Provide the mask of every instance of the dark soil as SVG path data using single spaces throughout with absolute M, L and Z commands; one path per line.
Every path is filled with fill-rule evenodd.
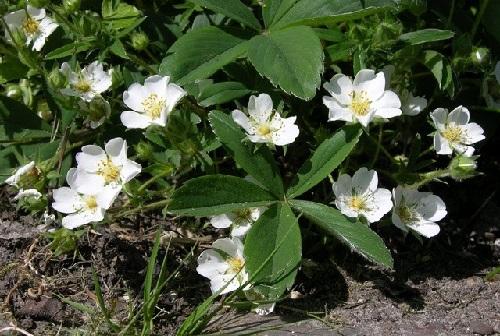
M 370 265 L 333 240 L 321 241 L 320 233 L 304 225 L 304 262 L 291 295 L 277 306 L 274 317 L 261 318 L 251 313 L 241 314 L 228 309 L 208 326 L 207 332 L 233 334 L 243 331 L 247 334 L 265 328 L 269 321 L 292 322 L 315 317 L 322 322 L 316 327 L 307 326 L 304 335 L 490 335 L 500 333 L 500 280 L 497 276 L 486 280 L 487 273 L 500 264 L 500 192 L 499 157 L 494 153 L 498 147 L 493 140 L 484 149 L 490 159 L 482 161 L 480 168 L 485 174 L 460 183 L 434 184 L 434 192 L 444 198 L 450 215 L 441 222 L 442 232 L 434 239 L 421 242 L 411 236 L 405 238 L 392 226 L 381 226 L 377 229 L 392 250 L 395 261 L 395 271 L 383 270 Z M 0 328 L 15 325 L 35 335 L 111 335 L 97 309 L 95 289 L 92 280 L 92 266 L 98 275 L 107 305 L 115 322 L 123 324 L 140 301 L 145 270 L 155 231 L 161 223 L 165 231 L 163 240 L 172 242 L 168 251 L 168 269 L 172 271 L 181 264 L 181 271 L 168 285 L 158 305 L 155 335 L 172 335 L 189 313 L 210 294 L 207 280 L 197 275 L 195 257 L 183 261 L 191 252 L 193 234 L 182 229 L 178 220 L 167 220 L 158 215 L 137 216 L 112 225 L 102 226 L 95 230 L 89 230 L 79 243 L 77 255 L 55 257 L 48 247 L 48 241 L 43 234 L 47 229 L 39 219 L 17 214 L 6 190 L 0 190 L 1 205 L 0 210 Z M 84 313 L 67 304 L 68 300 L 86 305 L 97 313 Z M 292 324 L 279 335 L 300 334 L 300 324 Z M 206 245 L 217 237 L 212 234 L 201 238 Z

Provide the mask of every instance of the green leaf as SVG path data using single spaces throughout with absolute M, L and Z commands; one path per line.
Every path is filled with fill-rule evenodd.
M 124 3 L 122 3 L 118 0 L 104 0 L 102 4 L 102 14 L 105 24 L 106 22 L 110 23 L 112 29 L 117 30 L 125 29 L 136 24 L 138 20 L 142 20 L 139 17 L 141 13 L 137 8 L 131 5 Z
M 294 198 L 304 193 L 320 182 L 332 172 L 349 154 L 357 143 L 361 134 L 361 129 L 357 124 L 344 127 L 336 133 L 330 138 L 325 140 L 315 151 L 311 157 L 307 160 L 299 170 L 297 175 L 291 184 L 287 192 L 287 198 Z
M 42 119 L 38 117 L 36 113 L 28 109 L 25 105 L 7 97 L 0 95 L 0 142 L 22 142 L 24 143 L 32 141 L 34 139 L 48 138 L 51 134 L 50 132 L 51 128 L 49 124 Z
M 262 14 L 264 21 L 266 27 L 270 26 L 271 24 L 275 22 L 283 16 L 298 0 L 267 0 L 262 7 Z
M 248 54 L 249 59 L 259 73 L 266 77 L 276 86 L 278 86 L 285 91 L 303 99 L 308 100 L 314 97 L 321 80 L 320 76 L 323 70 L 323 54 L 320 40 L 311 28 L 303 26 L 299 26 L 277 31 L 273 31 L 266 35 L 260 35 L 251 39 Z
M 297 219 L 287 204 L 283 203 L 277 203 L 272 206 L 265 212 L 261 216 L 257 222 L 252 225 L 245 239 L 245 266 L 251 281 L 255 286 L 253 289 L 260 294 L 267 300 L 276 300 L 280 298 L 284 292 L 293 285 L 297 270 L 300 264 L 302 255 L 302 242 L 300 229 L 298 225 Z
M 235 123 L 231 117 L 220 111 L 212 111 L 209 116 L 210 123 L 216 135 L 229 152 L 236 162 L 239 165 L 250 175 L 267 189 L 278 197 L 281 197 L 284 193 L 284 189 L 280 174 L 270 150 L 265 146 L 260 146 L 258 150 L 254 152 L 254 146 L 247 142 L 243 142 L 246 136 L 239 126 Z
M 436 51 L 432 50 L 428 50 L 423 52 L 422 62 L 433 74 L 438 83 L 439 88 L 442 90 L 447 90 L 452 96 L 454 91 L 454 87 L 452 69 L 450 64 L 444 56 Z
M 114 42 L 109 48 L 110 51 L 117 56 L 118 56 L 124 59 L 129 59 L 129 58 L 125 49 L 122 42 L 118 39 L 114 41 Z
M 91 41 L 75 41 L 53 50 L 46 55 L 45 58 L 47 60 L 57 59 L 75 55 L 81 52 L 89 50 L 92 46 Z
M 449 30 L 444 30 L 434 29 L 425 29 L 407 33 L 400 36 L 398 39 L 408 44 L 413 45 L 423 44 L 423 43 L 439 41 L 449 39 L 454 36 L 454 32 Z
M 8 56 L 4 56 L 2 61 L 0 61 L 0 85 L 10 81 L 20 79 L 25 77 L 29 69 L 24 64 L 20 62 L 18 58 Z
M 168 207 L 168 210 L 176 214 L 195 216 L 209 216 L 226 213 L 243 208 L 265 206 L 277 201 L 275 197 L 255 184 L 238 177 L 226 175 L 208 175 L 189 180 L 180 188 L 174 192 L 171 202 Z
M 489 1 L 488 6 L 484 12 L 481 23 L 489 34 L 490 34 L 495 38 L 497 42 L 500 42 L 500 22 L 498 19 L 498 15 L 500 12 L 500 1 Z
M 393 268 L 393 260 L 389 250 L 388 250 L 383 241 L 378 235 L 367 226 L 357 221 L 348 219 L 337 210 L 325 205 L 308 201 L 296 200 L 291 200 L 290 203 L 293 208 L 303 213 L 304 216 L 330 234 L 336 237 L 347 245 L 352 249 L 371 261 L 380 264 L 389 268 Z
M 247 95 L 252 92 L 246 86 L 239 82 L 223 82 L 219 83 L 212 84 L 207 87 L 203 89 L 198 98 L 199 104 L 205 107 L 224 103 L 232 101 L 236 99 Z
M 224 0 L 190 0 L 190 1 L 203 7 L 205 7 L 217 13 L 219 13 L 231 18 L 243 24 L 256 30 L 260 30 L 261 28 L 259 21 L 255 17 L 250 9 L 239 0 L 230 0 L 232 1 Z
M 170 55 L 164 58 L 160 66 L 160 74 L 172 76 L 172 80 L 182 85 L 194 82 L 196 80 L 207 78 L 227 64 L 246 53 L 248 42 L 229 34 L 218 28 L 211 26 L 210 27 L 202 28 L 191 31 L 184 35 L 175 42 L 169 50 Z
M 318 0 L 313 1 L 309 0 L 300 0 L 281 17 L 271 25 L 271 28 L 278 29 L 293 25 L 311 25 L 315 26 L 335 23 L 341 21 L 353 20 L 385 10 L 396 7 L 398 1 L 392 0 Z

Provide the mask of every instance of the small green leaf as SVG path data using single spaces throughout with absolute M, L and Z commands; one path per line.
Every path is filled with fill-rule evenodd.
M 266 27 L 270 26 L 271 24 L 275 22 L 283 16 L 298 0 L 266 0 L 262 7 L 262 14 L 264 21 Z
M 87 41 L 77 41 L 65 45 L 50 52 L 45 56 L 46 61 L 47 60 L 57 59 L 66 57 L 76 55 L 81 52 L 89 50 L 92 46 L 91 42 Z
M 268 205 L 276 201 L 275 197 L 255 184 L 238 177 L 226 175 L 208 175 L 189 180 L 180 188 L 174 192 L 171 202 L 168 207 L 168 211 L 181 215 L 200 216 L 209 216 L 221 214 L 244 208 L 264 206 Z
M 361 134 L 361 129 L 357 124 L 344 127 L 330 138 L 325 140 L 315 151 L 311 157 L 303 165 L 299 170 L 298 173 L 287 192 L 287 198 L 293 198 L 299 196 L 320 182 L 332 172 L 349 154 L 357 143 Z
M 279 171 L 270 150 L 266 146 L 261 146 L 255 153 L 252 144 L 242 142 L 246 137 L 244 133 L 239 126 L 235 123 L 231 117 L 219 111 L 212 111 L 209 116 L 210 122 L 215 133 L 221 142 L 226 148 L 234 159 L 245 171 L 276 196 L 281 197 L 284 193 L 283 183 L 280 176 Z
M 277 31 L 272 31 L 266 35 L 261 35 L 251 38 L 247 56 L 258 72 L 269 79 L 273 85 L 278 86 L 285 91 L 305 100 L 309 100 L 314 97 L 321 80 L 320 76 L 323 70 L 323 53 L 320 40 L 311 28 L 304 26 L 299 26 Z
M 18 58 L 11 57 L 6 55 L 1 62 L 0 60 L 0 85 L 10 81 L 20 79 L 25 77 L 29 69 L 24 64 L 20 62 Z
M 336 237 L 355 251 L 371 261 L 380 264 L 389 268 L 393 268 L 393 260 L 389 251 L 380 237 L 366 225 L 354 220 L 348 219 L 337 210 L 325 205 L 308 201 L 296 200 L 291 200 L 290 203 L 293 208 L 303 213 L 304 216 L 330 234 Z
M 261 27 L 259 22 L 248 7 L 238 0 L 230 0 L 232 1 L 224 0 L 190 0 L 190 1 L 203 7 L 205 7 L 217 13 L 219 13 L 231 18 L 247 26 L 256 30 L 260 30 Z
M 315 26 L 335 23 L 341 21 L 353 20 L 385 10 L 396 7 L 398 1 L 391 0 L 313 0 L 300 0 L 292 6 L 286 13 L 276 21 L 275 19 L 270 27 L 276 29 L 294 25 L 310 25 Z
M 408 44 L 413 45 L 423 44 L 423 43 L 439 41 L 449 39 L 453 37 L 454 33 L 453 31 L 445 30 L 434 29 L 425 29 L 407 33 L 400 36 L 398 39 Z
M 109 48 L 110 51 L 117 56 L 118 56 L 124 59 L 129 59 L 128 55 L 122 42 L 118 39 L 114 41 L 114 42 Z
M 124 3 L 122 3 L 118 0 L 104 0 L 102 4 L 102 15 L 105 23 L 110 23 L 112 29 L 117 30 L 126 29 L 136 24 L 138 20 L 142 20 L 139 17 L 141 13 L 137 8 L 131 5 Z
M 439 88 L 442 90 L 447 90 L 453 96 L 454 90 L 453 75 L 451 65 L 444 56 L 436 51 L 432 50 L 428 50 L 423 52 L 422 63 L 432 72 L 438 83 Z
M 293 285 L 297 270 L 300 264 L 302 255 L 302 243 L 301 234 L 297 219 L 287 204 L 283 203 L 277 203 L 264 212 L 256 223 L 253 224 L 248 233 L 245 240 L 245 266 L 249 274 L 249 278 L 254 285 L 254 290 L 269 300 L 276 300 L 280 298 L 284 292 Z
M 218 83 L 212 84 L 202 90 L 198 98 L 199 104 L 205 107 L 224 103 L 232 101 L 236 99 L 247 95 L 252 92 L 246 86 L 239 82 L 222 82 Z
M 211 26 L 209 27 L 196 29 L 187 33 L 176 41 L 168 51 L 171 55 L 166 56 L 163 60 L 160 66 L 160 74 L 171 76 L 172 80 L 182 85 L 194 82 L 196 80 L 207 78 L 227 64 L 246 53 L 247 47 L 247 42 L 241 39 L 229 34 L 218 28 Z

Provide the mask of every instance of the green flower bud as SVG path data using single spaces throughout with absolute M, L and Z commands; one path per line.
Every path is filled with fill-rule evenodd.
M 23 96 L 23 103 L 28 106 L 32 108 L 34 100 L 33 93 L 31 88 L 31 84 L 28 79 L 21 79 L 19 83 L 19 86 L 22 92 Z
M 63 88 L 66 82 L 66 78 L 65 77 L 60 71 L 58 68 L 54 68 L 48 75 L 48 82 L 50 86 L 56 89 Z
M 47 6 L 49 2 L 49 0 L 30 0 L 28 1 L 31 6 L 39 8 L 42 8 Z
M 63 6 L 66 12 L 67 13 L 69 14 L 79 10 L 81 1 L 79 0 L 64 0 L 63 2 Z
M 138 157 L 142 160 L 147 160 L 151 158 L 153 154 L 153 147 L 148 143 L 140 141 L 135 147 L 135 150 L 137 154 Z
M 489 49 L 485 48 L 474 48 L 472 52 L 470 54 L 470 58 L 473 64 L 478 65 L 484 65 L 488 63 L 489 59 L 490 53 Z
M 140 51 L 141 51 L 147 48 L 149 43 L 149 39 L 145 33 L 141 32 L 134 32 L 131 36 L 130 38 L 132 46 L 135 50 Z
M 5 86 L 5 95 L 10 98 L 18 100 L 22 97 L 22 91 L 19 85 L 15 84 L 9 84 Z
M 46 100 L 39 100 L 37 104 L 37 115 L 42 119 L 46 121 L 48 121 L 52 120 L 53 116 L 53 113 L 50 108 Z
M 451 177 L 456 180 L 460 181 L 477 175 L 477 164 L 476 162 L 477 156 L 468 157 L 462 156 L 454 157 L 450 164 L 449 168 Z
M 79 107 L 82 114 L 86 117 L 88 122 L 90 122 L 90 126 L 94 129 L 101 125 L 105 120 L 111 113 L 111 109 L 109 103 L 101 96 L 95 96 L 90 103 L 79 101 Z

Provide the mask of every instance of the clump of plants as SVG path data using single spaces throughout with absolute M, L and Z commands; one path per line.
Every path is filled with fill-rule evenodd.
M 411 235 L 422 241 L 440 234 L 440 221 L 448 214 L 444 200 L 432 192 L 432 183 L 453 179 L 458 181 L 475 176 L 484 129 L 476 120 L 477 111 L 499 112 L 500 64 L 478 36 L 491 11 L 500 9 L 496 3 L 485 1 L 468 7 L 473 28 L 464 30 L 454 19 L 462 1 L 453 1 L 452 9 L 421 0 L 333 1 L 322 0 L 267 1 L 211 0 L 128 2 L 118 0 L 88 1 L 36 1 L 9 1 L 1 5 L 4 36 L 0 41 L 0 181 L 10 185 L 17 208 L 46 220 L 54 226 L 48 237 L 56 254 L 72 252 L 83 232 L 141 212 L 161 211 L 166 218 L 181 215 L 193 230 L 192 216 L 200 219 L 199 233 L 208 225 L 218 230 L 222 236 L 199 254 L 196 271 L 209 280 L 213 295 L 195 310 L 178 332 L 184 336 L 200 330 L 215 308 L 215 296 L 226 295 L 219 306 L 246 303 L 247 307 L 263 314 L 270 313 L 293 285 L 302 260 L 302 225 L 314 225 L 317 231 L 340 242 L 372 262 L 392 269 L 392 255 L 377 231 L 380 226 L 394 225 L 393 234 Z M 485 37 L 500 39 L 499 31 L 486 28 Z M 463 92 L 476 92 L 469 106 L 464 103 Z M 475 81 L 460 81 L 472 73 Z

